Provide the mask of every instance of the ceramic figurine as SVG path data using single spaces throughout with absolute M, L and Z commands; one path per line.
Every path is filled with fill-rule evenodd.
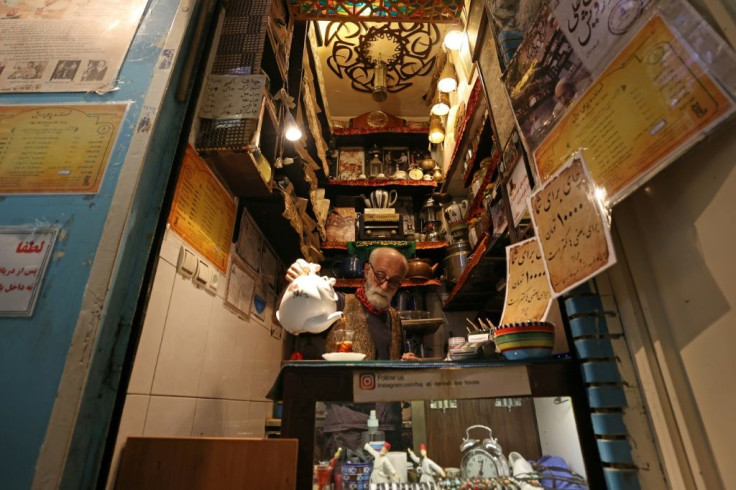
M 369 443 L 366 443 L 363 448 L 374 457 L 373 467 L 370 479 L 370 484 L 391 483 L 398 483 L 400 479 L 399 475 L 388 458 L 388 453 L 391 446 L 389 443 L 385 443 L 380 452 L 373 449 Z
M 425 444 L 423 442 L 420 446 L 420 450 L 421 458 L 417 456 L 409 447 L 408 451 L 410 457 L 415 464 L 419 466 L 419 470 L 421 474 L 420 482 L 427 482 L 436 484 L 435 479 L 435 474 L 439 474 L 443 479 L 445 476 L 445 471 L 437 464 L 432 460 L 428 458 Z

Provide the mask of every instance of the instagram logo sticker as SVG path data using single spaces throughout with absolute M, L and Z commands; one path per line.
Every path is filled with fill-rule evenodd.
M 361 373 L 359 377 L 359 388 L 362 390 L 374 390 L 376 387 L 376 382 L 375 375 L 371 373 Z

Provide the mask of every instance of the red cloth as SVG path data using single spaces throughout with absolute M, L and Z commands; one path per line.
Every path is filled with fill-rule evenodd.
M 365 290 L 363 286 L 357 289 L 355 294 L 357 298 L 365 308 L 369 310 L 373 315 L 379 316 L 384 314 L 388 310 L 382 310 L 370 303 L 366 296 Z

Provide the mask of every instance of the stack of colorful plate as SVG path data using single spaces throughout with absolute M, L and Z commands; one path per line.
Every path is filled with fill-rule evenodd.
M 555 328 L 554 324 L 547 322 L 521 322 L 502 325 L 495 329 L 494 340 L 496 345 L 503 355 L 510 360 L 525 360 L 550 358 L 554 344 L 554 334 Z

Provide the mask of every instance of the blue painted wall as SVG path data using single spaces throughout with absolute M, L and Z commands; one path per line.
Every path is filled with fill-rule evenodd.
M 4 489 L 25 489 L 31 486 L 38 457 L 46 432 L 93 262 L 133 133 L 165 40 L 179 5 L 176 0 L 166 0 L 149 3 L 119 75 L 119 89 L 104 95 L 88 94 L 0 94 L 0 105 L 36 104 L 132 102 L 113 151 L 99 194 L 92 195 L 0 196 L 0 226 L 58 226 L 60 231 L 32 318 L 0 318 L 0 486 Z M 130 333 L 131 322 L 141 286 L 146 262 L 187 107 L 174 99 L 175 82 L 167 92 L 146 159 L 118 254 L 110 292 L 100 300 L 100 332 L 63 481 L 63 488 L 93 488 L 120 375 L 120 369 Z M 180 70 L 184 57 L 180 55 L 175 70 Z

